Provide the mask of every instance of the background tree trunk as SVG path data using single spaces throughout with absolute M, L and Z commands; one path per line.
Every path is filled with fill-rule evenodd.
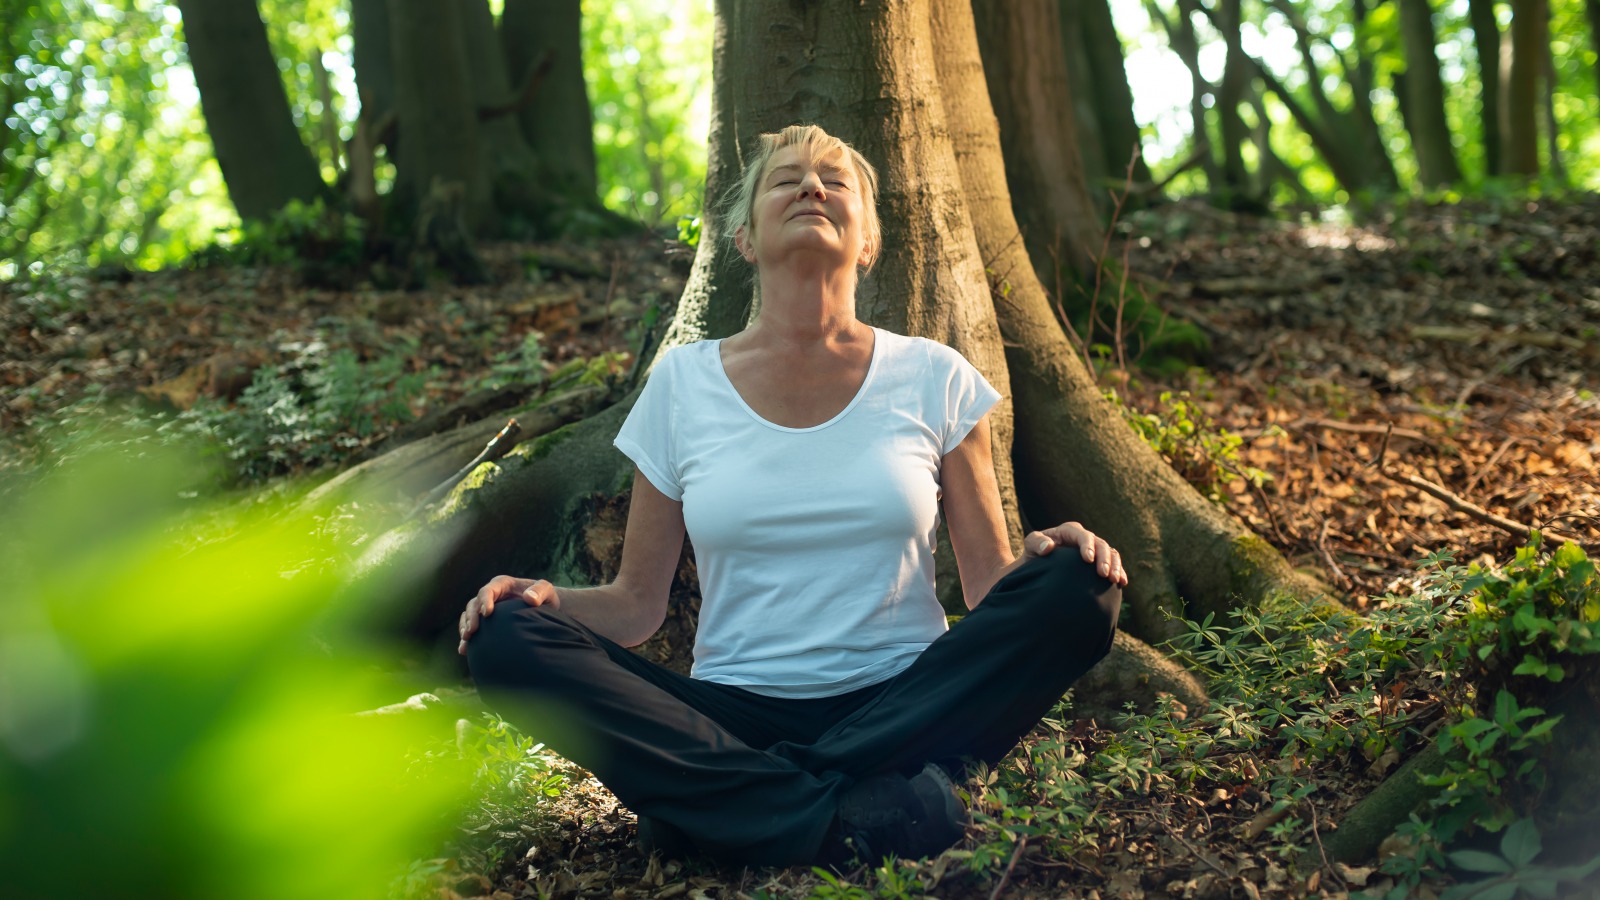
M 1428 187 L 1441 187 L 1461 180 L 1456 161 L 1445 111 L 1443 88 L 1435 46 L 1436 41 L 1430 0 L 1399 0 L 1400 26 L 1406 61 L 1405 93 L 1408 113 L 1406 120 L 1419 166 L 1419 179 Z
M 1224 201 L 1231 206 L 1254 204 L 1255 195 L 1241 150 L 1250 137 L 1240 112 L 1240 105 L 1245 102 L 1250 88 L 1250 63 L 1242 46 L 1242 0 L 1221 0 L 1220 15 L 1215 21 L 1222 33 L 1226 46 L 1224 71 L 1216 106 L 1221 131 L 1224 190 Z
M 480 163 L 490 185 L 497 220 L 520 219 L 528 224 L 517 230 L 523 232 L 543 215 L 547 205 L 542 199 L 538 181 L 538 159 L 523 137 L 515 112 L 479 118 L 479 143 Z M 458 12 L 470 75 L 473 102 L 477 111 L 503 106 L 513 100 L 515 90 L 495 28 L 494 18 L 487 0 L 452 0 L 448 5 Z
M 189 56 L 211 140 L 232 202 L 243 219 L 263 219 L 292 200 L 310 201 L 326 191 L 317 164 L 302 141 L 291 116 L 287 96 L 255 2 L 219 2 L 215 0 L 182 0 L 179 4 Z
M 1500 128 L 1500 81 L 1501 33 L 1495 11 L 1495 0 L 1469 0 L 1469 14 L 1480 73 L 1480 111 L 1481 135 L 1485 156 L 1485 177 L 1491 177 L 1503 174 L 1503 165 Z M 1592 6 L 1600 0 L 1589 0 Z
M 1121 182 L 1126 175 L 1128 162 L 1136 148 L 1140 151 L 1132 172 L 1133 182 L 1148 184 L 1153 179 L 1143 156 L 1141 132 L 1134 114 L 1132 92 L 1127 78 L 1123 48 L 1108 0 L 1062 0 L 1061 7 L 1063 16 L 1069 8 L 1076 7 L 1085 41 L 1084 47 L 1092 75 L 1093 95 L 1103 153 L 1111 176 Z M 1072 86 L 1075 97 L 1083 92 L 1075 81 Z
M 1502 139 L 1506 172 L 1515 175 L 1536 176 L 1539 172 L 1538 145 L 1539 75 L 1543 67 L 1543 44 L 1548 42 L 1546 31 L 1547 14 L 1544 0 L 1512 0 L 1513 18 L 1511 28 L 1511 60 L 1505 75 L 1506 93 L 1501 106 Z
M 482 278 L 470 239 L 493 223 L 490 184 L 481 149 L 476 95 L 473 90 L 460 13 L 454 4 L 418 3 L 407 0 L 389 0 L 400 153 L 394 194 L 402 209 L 416 214 L 417 245 L 438 255 L 440 264 L 467 280 Z
M 500 21 L 500 36 L 511 84 L 521 84 L 529 69 L 550 54 L 552 67 L 532 102 L 517 113 L 524 140 L 535 154 L 555 191 L 581 204 L 594 204 L 598 195 L 592 117 L 583 72 L 580 0 L 506 0 Z
M 1095 90 L 1097 83 L 1084 32 L 1083 13 L 1084 5 L 1070 0 L 1062 0 L 1058 8 L 1063 56 L 1080 164 L 1089 195 L 1102 219 L 1108 218 L 1113 208 L 1109 191 L 1111 178 L 1119 174 L 1116 161 L 1106 155 L 1106 141 L 1101 131 L 1102 123 L 1096 104 Z
M 1202 166 L 1206 174 L 1208 189 L 1215 193 L 1221 183 L 1221 175 L 1210 137 L 1204 99 L 1208 94 L 1215 99 L 1216 89 L 1203 75 L 1199 60 L 1199 44 L 1192 20 L 1190 7 L 1180 0 L 1175 16 L 1169 19 L 1156 0 L 1145 0 L 1147 12 L 1161 25 L 1168 38 L 1169 44 L 1191 74 L 1191 93 L 1190 104 L 1192 153 L 1200 156 Z
M 1585 0 L 1585 11 L 1590 30 L 1590 39 L 1591 47 L 1597 55 L 1597 61 L 1594 73 L 1597 79 L 1597 88 L 1600 88 L 1600 0 Z
M 1015 220 L 1035 269 L 1047 283 L 1057 283 L 1063 269 L 1067 278 L 1092 276 L 1103 236 L 1084 176 L 1074 118 L 1061 112 L 1074 108 L 1067 76 L 1058 8 L 1054 0 L 973 0 L 972 7 L 982 66 L 981 81 L 987 84 L 993 115 L 1006 139 L 1000 143 L 1006 179 L 1012 197 L 1022 199 L 1015 207 Z M 1000 278 L 1016 280 L 1017 274 L 998 269 Z

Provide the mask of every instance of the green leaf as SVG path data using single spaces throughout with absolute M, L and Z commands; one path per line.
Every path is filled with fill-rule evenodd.
M 1546 662 L 1530 654 L 1524 657 L 1523 661 L 1516 666 L 1512 673 L 1514 675 L 1523 675 L 1544 676 L 1550 667 Z
M 1515 868 L 1523 868 L 1533 861 L 1542 850 L 1541 837 L 1537 827 L 1531 818 L 1525 818 L 1511 825 L 1503 835 L 1500 845 L 1501 854 Z
M 1513 871 L 1513 867 L 1506 859 L 1491 853 L 1474 850 L 1462 850 L 1453 852 L 1448 855 L 1451 864 L 1466 871 L 1499 874 L 1506 874 Z

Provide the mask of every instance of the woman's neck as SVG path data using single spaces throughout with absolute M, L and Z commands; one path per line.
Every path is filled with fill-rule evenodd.
M 800 345 L 823 343 L 855 337 L 861 324 L 856 318 L 855 305 L 856 274 L 854 268 L 764 267 L 760 270 L 760 306 L 756 317 L 747 330 L 750 337 L 779 344 Z

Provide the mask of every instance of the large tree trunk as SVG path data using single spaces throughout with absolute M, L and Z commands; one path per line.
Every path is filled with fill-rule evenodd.
M 1053 285 L 1060 276 L 1058 267 L 1070 275 L 1092 275 L 1103 237 L 1084 176 L 1072 109 L 1073 100 L 1067 76 L 1058 7 L 1055 0 L 974 0 L 972 6 L 983 71 L 970 73 L 974 83 L 986 83 L 994 117 L 1006 139 L 1001 144 L 1005 176 L 1012 196 L 1024 200 L 1015 206 L 1015 221 L 1037 272 Z M 1001 268 L 994 277 L 1014 281 L 1018 274 Z
M 375 129 L 386 116 L 396 114 L 392 37 L 387 0 L 351 0 L 352 55 L 361 107 L 361 114 Z
M 983 78 L 971 9 L 965 1 L 830 0 L 783 6 L 718 0 L 710 197 L 732 177 L 756 134 L 796 121 L 815 122 L 855 144 L 880 169 L 885 258 L 857 294 L 862 319 L 905 333 L 933 337 L 959 349 L 1027 414 L 1016 444 L 1017 466 L 1028 473 L 1020 492 L 1011 485 L 1011 405 L 1002 400 L 993 417 L 995 457 L 1013 541 L 1022 534 L 1016 507 L 1019 492 L 1035 526 L 1076 517 L 1123 549 L 1134 580 L 1126 592 L 1124 623 L 1132 635 L 1164 638 L 1178 628 L 1166 615 L 1205 614 L 1299 585 L 1281 557 L 1189 487 L 1129 429 L 1103 397 L 1063 334 L 1017 234 L 996 123 Z M 502 462 L 481 466 L 429 521 L 388 533 L 376 542 L 369 562 L 381 563 L 453 536 L 453 549 L 439 570 L 430 624 L 446 628 L 472 591 L 499 571 L 582 580 L 590 516 L 627 488 L 634 469 L 610 444 L 632 398 L 600 414 L 521 446 Z M 666 343 L 725 335 L 742 324 L 749 297 L 749 273 L 727 264 L 730 247 L 709 231 L 702 234 L 695 267 Z
M 506 0 L 500 21 L 500 37 L 511 82 L 522 83 L 530 69 L 544 61 L 548 54 L 551 68 L 531 102 L 517 112 L 522 135 L 539 161 L 555 192 L 579 203 L 593 203 L 598 195 L 591 111 L 583 73 L 580 0 Z
M 1543 66 L 1543 44 L 1547 42 L 1546 27 L 1547 17 L 1545 0 L 1512 0 L 1513 17 L 1511 29 L 1511 61 L 1505 76 L 1506 92 L 1501 105 L 1502 140 L 1507 174 L 1534 176 L 1539 173 L 1538 144 L 1539 76 Z
M 263 219 L 294 199 L 309 201 L 326 191 L 316 163 L 296 129 L 264 25 L 254 2 L 221 2 L 217 0 L 183 0 L 178 4 L 182 15 L 184 33 L 208 131 L 232 202 L 243 219 Z
M 1501 33 L 1495 12 L 1496 0 L 1469 0 L 1469 13 L 1475 49 L 1480 72 L 1480 128 L 1485 157 L 1485 177 L 1491 177 L 1503 174 L 1503 162 L 1500 129 L 1500 73 Z M 1600 0 L 1588 0 L 1592 5 L 1597 4 Z
M 934 0 L 934 30 L 943 103 L 985 269 L 1006 274 L 1010 289 L 993 297 L 993 309 L 1004 337 L 1017 416 L 1016 465 L 1025 515 L 1033 524 L 1078 519 L 1119 547 L 1132 565 L 1124 609 L 1127 630 L 1146 639 L 1169 637 L 1178 628 L 1168 615 L 1201 615 L 1260 598 L 1269 590 L 1297 587 L 1296 579 L 1278 553 L 1196 492 L 1130 430 L 1106 400 L 1066 337 L 1015 236 L 1017 229 L 1000 159 L 999 129 L 976 77 L 978 49 L 966 0 Z
M 1404 84 L 1408 113 L 1406 121 L 1419 167 L 1419 178 L 1427 187 L 1440 187 L 1460 181 L 1460 173 L 1456 161 L 1445 111 L 1443 87 L 1436 52 L 1430 0 L 1399 0 L 1402 41 L 1405 49 L 1406 73 Z

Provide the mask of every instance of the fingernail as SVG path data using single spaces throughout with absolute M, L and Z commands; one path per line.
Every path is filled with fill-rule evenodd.
M 1053 545 L 1053 542 L 1048 539 L 1040 539 L 1038 552 L 1042 554 L 1049 551 Z

